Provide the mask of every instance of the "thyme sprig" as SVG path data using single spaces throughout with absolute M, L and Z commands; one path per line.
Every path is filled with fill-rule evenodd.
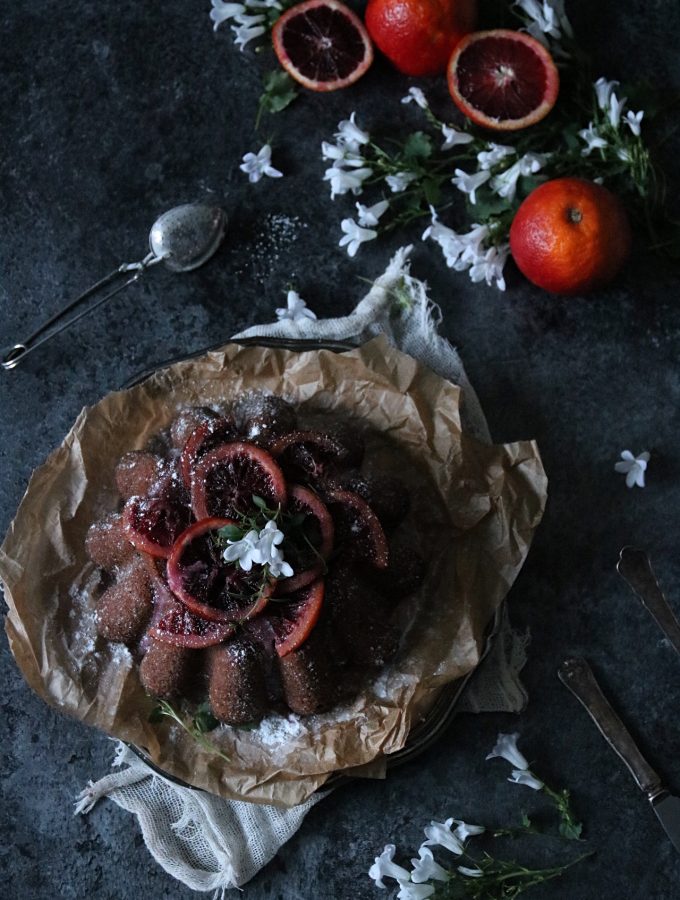
M 218 749 L 206 736 L 219 725 L 219 721 L 213 716 L 208 703 L 201 704 L 196 710 L 191 718 L 187 722 L 182 716 L 167 700 L 159 700 L 157 705 L 153 708 L 148 718 L 150 723 L 157 723 L 168 717 L 175 722 L 201 746 L 206 752 L 217 755 L 227 762 L 231 761 L 229 757 Z

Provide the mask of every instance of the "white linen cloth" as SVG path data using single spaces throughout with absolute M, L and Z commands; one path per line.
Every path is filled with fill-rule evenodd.
M 244 885 L 265 865 L 300 826 L 308 810 L 325 796 L 322 792 L 292 810 L 223 799 L 195 789 L 183 787 L 157 774 L 122 743 L 118 743 L 113 764 L 115 771 L 96 782 L 90 782 L 77 800 L 76 813 L 87 813 L 101 797 L 107 797 L 137 817 L 147 848 L 156 861 L 170 874 L 192 889 L 221 896 L 227 889 Z M 442 313 L 429 299 L 426 284 L 410 275 L 409 247 L 398 250 L 388 266 L 348 317 L 322 320 L 284 320 L 246 330 L 234 338 L 260 336 L 345 340 L 357 345 L 382 333 L 396 346 L 463 388 L 462 417 L 466 429 L 481 440 L 490 441 L 487 424 L 476 396 L 468 380 L 458 353 L 437 331 Z M 471 712 L 500 711 L 520 712 L 528 699 L 518 675 L 526 659 L 527 636 L 513 632 L 504 609 L 498 637 L 464 693 L 459 709 Z

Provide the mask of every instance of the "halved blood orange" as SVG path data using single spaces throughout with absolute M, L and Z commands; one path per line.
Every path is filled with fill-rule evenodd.
M 289 495 L 287 511 L 294 516 L 304 514 L 305 518 L 296 526 L 286 530 L 286 537 L 282 545 L 283 554 L 287 562 L 292 566 L 294 573 L 291 577 L 278 580 L 276 588 L 276 594 L 290 594 L 315 581 L 324 571 L 324 560 L 328 558 L 333 548 L 334 524 L 328 509 L 315 492 L 301 485 L 289 486 Z
M 153 579 L 154 611 L 152 622 L 145 637 L 150 637 L 173 646 L 195 649 L 205 648 L 223 642 L 235 632 L 234 626 L 226 622 L 218 622 L 207 620 L 193 613 L 175 598 L 160 579 Z
M 271 455 L 261 448 L 247 442 L 235 442 L 220 446 L 201 457 L 192 470 L 191 503 L 196 520 L 212 517 L 234 517 L 253 508 L 253 495 L 259 496 L 273 508 L 286 503 L 287 493 L 283 473 Z
M 324 596 L 324 581 L 319 579 L 285 601 L 272 604 L 268 610 L 267 617 L 275 635 L 274 644 L 278 656 L 282 657 L 299 648 L 307 639 L 318 621 L 322 609 Z
M 272 30 L 273 45 L 280 64 L 295 80 L 314 91 L 333 91 L 353 84 L 366 72 L 373 60 L 373 48 L 368 34 L 362 22 L 354 12 L 337 0 L 307 0 L 290 8 L 279 17 Z
M 330 468 L 344 461 L 348 454 L 347 448 L 333 436 L 324 432 L 310 431 L 294 431 L 274 441 L 269 450 L 289 476 L 316 479 L 323 477 Z
M 191 512 L 188 505 L 186 493 L 173 476 L 167 476 L 157 485 L 152 494 L 146 497 L 132 497 L 126 504 L 122 512 L 125 531 L 128 538 L 135 548 L 154 557 L 168 557 L 174 542 L 178 536 L 191 522 Z
M 550 53 L 535 39 L 526 33 L 502 29 L 475 32 L 463 38 L 454 50 L 447 68 L 449 90 L 455 103 L 462 112 L 476 124 L 492 130 L 511 131 L 525 128 L 543 119 L 555 105 L 559 90 L 559 74 Z
M 172 549 L 167 566 L 167 581 L 171 590 L 191 612 L 205 619 L 218 622 L 234 622 L 246 620 L 258 614 L 265 606 L 273 590 L 274 582 L 261 586 L 262 570 L 259 566 L 247 573 L 236 564 L 226 563 L 222 556 L 223 550 L 215 539 L 217 531 L 225 526 L 238 524 L 233 520 L 213 517 L 195 522 L 179 536 Z
M 180 459 L 180 468 L 184 484 L 190 490 L 192 471 L 194 466 L 200 457 L 222 444 L 236 440 L 238 433 L 234 420 L 229 417 L 207 418 L 193 430 L 184 445 Z
M 389 560 L 388 543 L 383 529 L 376 515 L 366 501 L 355 492 L 330 488 L 325 496 L 334 521 L 337 543 L 342 545 L 351 557 L 364 560 L 377 569 L 382 570 L 387 568 Z

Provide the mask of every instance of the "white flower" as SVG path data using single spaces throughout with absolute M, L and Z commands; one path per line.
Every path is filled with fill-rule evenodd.
M 528 153 L 510 167 L 497 175 L 491 180 L 491 185 L 498 195 L 513 201 L 516 193 L 517 182 L 520 176 L 526 176 L 538 172 L 546 162 L 546 155 L 540 155 L 533 153 Z
M 265 19 L 264 15 L 259 14 L 257 15 L 240 15 L 235 18 L 237 25 L 232 25 L 231 28 L 235 36 L 235 44 L 243 51 L 249 42 L 258 38 L 266 33 L 266 28 L 264 25 Z
M 251 571 L 253 563 L 259 564 L 260 558 L 260 552 L 257 546 L 258 532 L 254 530 L 250 530 L 240 541 L 228 541 L 228 545 L 223 554 L 224 561 L 233 562 L 238 561 L 241 569 L 245 571 Z
M 463 844 L 469 837 L 478 835 L 484 833 L 486 829 L 482 826 L 469 824 L 461 820 L 454 819 L 453 821 L 457 823 L 457 827 L 454 833 Z
M 484 254 L 477 257 L 469 268 L 469 277 L 474 284 L 483 281 L 490 286 L 495 286 L 498 290 L 505 291 L 506 285 L 503 275 L 503 270 L 510 252 L 509 244 L 503 244 L 488 248 Z
M 435 889 L 433 885 L 425 884 L 415 884 L 399 878 L 400 889 L 397 895 L 397 900 L 426 900 L 435 893 Z
M 326 170 L 323 180 L 330 181 L 331 185 L 331 199 L 338 195 L 344 195 L 350 191 L 356 195 L 360 194 L 363 189 L 363 181 L 373 174 L 373 170 L 367 167 L 354 169 L 347 171 L 334 166 Z
M 449 880 L 449 875 L 445 869 L 434 860 L 433 854 L 429 847 L 423 844 L 419 849 L 419 858 L 415 858 L 411 859 L 413 870 L 411 874 L 411 880 L 415 883 L 422 883 L 433 879 L 445 882 Z
M 547 37 L 551 38 L 558 43 L 564 35 L 573 36 L 573 29 L 566 15 L 564 8 L 564 0 L 544 0 L 540 2 L 536 0 L 517 0 L 514 6 L 522 10 L 527 18 L 527 24 L 526 31 L 546 46 L 548 45 Z
M 327 160 L 332 160 L 335 168 L 352 167 L 360 167 L 364 165 L 365 161 L 363 157 L 348 149 L 347 145 L 341 144 L 334 144 L 324 141 L 322 144 L 322 159 Z
M 377 203 L 370 207 L 368 207 L 358 202 L 356 204 L 358 224 L 363 227 L 377 226 L 379 220 L 389 207 L 389 201 L 384 200 Z
M 353 112 L 348 120 L 341 121 L 338 126 L 338 132 L 334 135 L 338 141 L 348 147 L 352 152 L 358 152 L 360 146 L 369 143 L 371 135 L 359 128 L 355 121 L 356 112 Z
M 600 77 L 594 84 L 598 106 L 601 110 L 606 111 L 609 107 L 611 95 L 620 82 L 616 81 L 607 81 L 604 77 Z
M 646 451 L 642 452 L 636 458 L 629 450 L 625 450 L 620 453 L 622 461 L 615 463 L 615 469 L 617 473 L 626 474 L 626 484 L 629 489 L 636 485 L 641 488 L 645 486 L 645 475 L 650 457 L 650 453 Z
M 409 877 L 408 871 L 404 868 L 393 862 L 393 859 L 396 848 L 394 844 L 389 844 L 384 847 L 382 854 L 376 858 L 368 873 L 369 877 L 376 882 L 376 886 L 383 889 L 386 887 L 382 879 L 388 877 L 400 881 L 408 881 Z
M 486 151 L 481 151 L 477 154 L 477 158 L 480 168 L 484 170 L 490 169 L 507 156 L 515 154 L 515 149 L 511 146 L 488 143 Z
M 610 124 L 613 128 L 618 128 L 623 110 L 627 101 L 625 97 L 619 100 L 616 94 L 612 92 L 609 102 L 608 116 Z
M 463 866 L 458 866 L 457 869 L 460 873 L 466 876 L 475 878 L 477 877 L 481 877 L 483 874 L 482 870 L 478 868 L 471 868 Z
M 421 109 L 429 109 L 429 104 L 422 90 L 417 87 L 410 87 L 407 95 L 401 99 L 402 104 L 408 104 L 412 102 L 416 103 Z
M 416 174 L 411 172 L 403 171 L 395 174 L 386 176 L 385 180 L 393 193 L 398 193 L 404 191 L 409 184 L 417 178 Z
M 471 134 L 459 130 L 454 127 L 442 124 L 440 128 L 445 139 L 441 149 L 446 151 L 457 145 L 463 145 L 471 142 L 475 139 Z
M 211 0 L 212 8 L 210 14 L 210 18 L 214 24 L 213 29 L 216 31 L 221 24 L 226 21 L 237 16 L 244 15 L 246 11 L 245 5 L 241 3 L 229 2 L 224 2 L 224 0 Z
M 511 776 L 508 781 L 529 787 L 534 790 L 541 790 L 544 786 L 543 782 L 538 779 L 529 770 L 513 769 Z
M 639 111 L 636 113 L 628 111 L 625 117 L 625 122 L 629 127 L 634 136 L 640 136 L 641 130 L 641 122 L 644 116 L 644 111 Z
M 284 534 L 279 530 L 275 521 L 270 520 L 259 533 L 256 546 L 260 555 L 259 564 L 268 566 L 271 575 L 275 577 L 291 577 L 294 573 L 292 567 L 284 561 L 282 551 L 278 548 L 284 539 Z
M 486 756 L 486 760 L 497 758 L 502 758 L 512 764 L 514 768 L 524 771 L 529 770 L 529 765 L 527 760 L 519 750 L 517 746 L 517 740 L 520 734 L 516 732 L 512 734 L 507 734 L 499 733 L 495 744 L 491 752 Z
M 586 142 L 587 146 L 581 151 L 581 156 L 587 156 L 595 149 L 601 149 L 608 146 L 607 142 L 598 132 L 591 121 L 586 129 L 583 129 L 578 132 L 578 136 L 582 138 Z
M 467 173 L 460 169 L 456 169 L 454 173 L 454 178 L 451 179 L 451 183 L 461 191 L 469 196 L 469 199 L 472 204 L 476 204 L 476 190 L 491 177 L 490 171 L 480 171 L 476 173 Z
M 429 826 L 425 827 L 424 832 L 428 840 L 425 841 L 422 846 L 441 846 L 447 849 L 456 855 L 462 855 L 464 851 L 463 844 L 459 839 L 451 830 L 451 826 L 455 820 L 450 818 L 443 823 L 432 821 Z
M 256 183 L 265 175 L 272 178 L 281 178 L 283 173 L 271 166 L 271 145 L 265 144 L 257 154 L 252 153 L 248 153 L 243 156 L 243 162 L 239 169 L 248 174 L 250 183 Z
M 287 308 L 276 308 L 276 315 L 278 320 L 290 320 L 295 323 L 303 321 L 306 319 L 313 320 L 317 318 L 314 312 L 307 307 L 306 303 L 294 289 L 287 292 Z
M 347 252 L 350 257 L 354 257 L 359 248 L 362 243 L 375 239 L 378 233 L 372 229 L 363 228 L 350 218 L 342 219 L 341 228 L 344 233 L 343 237 L 339 240 L 339 247 L 347 246 Z

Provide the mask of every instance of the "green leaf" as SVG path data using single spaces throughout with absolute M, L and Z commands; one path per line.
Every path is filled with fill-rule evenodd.
M 164 712 L 160 706 L 155 706 L 151 711 L 148 717 L 148 722 L 154 724 L 161 722 L 165 716 Z
M 206 733 L 215 729 L 219 724 L 219 720 L 213 715 L 209 705 L 206 701 L 198 707 L 194 715 L 193 720 L 194 727 L 201 733 Z
M 243 534 L 243 530 L 239 527 L 235 525 L 228 525 L 218 529 L 217 534 L 218 538 L 221 542 L 242 540 Z
M 559 831 L 560 835 L 565 838 L 571 840 L 580 840 L 583 828 L 582 823 L 578 823 L 570 821 L 564 821 L 560 824 Z
M 252 500 L 253 504 L 258 508 L 264 511 L 268 509 L 267 505 L 264 499 L 258 495 L 252 494 Z
M 406 160 L 428 159 L 432 154 L 433 150 L 432 139 L 425 133 L 420 130 L 409 135 L 404 145 L 403 151 L 403 155 Z
M 507 211 L 511 209 L 511 205 L 507 199 L 490 194 L 483 194 L 480 196 L 479 191 L 476 196 L 476 204 L 467 203 L 473 221 L 483 223 L 491 217 Z
M 423 183 L 423 188 L 426 201 L 428 205 L 435 206 L 439 204 L 441 197 L 441 190 L 439 181 L 434 179 L 426 179 Z
M 261 110 L 272 114 L 277 113 L 288 107 L 298 96 L 298 91 L 295 83 L 287 73 L 281 69 L 277 69 L 266 74 L 264 81 L 264 89 L 259 101 Z
M 521 823 L 524 828 L 532 828 L 532 823 L 530 818 L 526 813 L 522 813 L 521 819 Z

